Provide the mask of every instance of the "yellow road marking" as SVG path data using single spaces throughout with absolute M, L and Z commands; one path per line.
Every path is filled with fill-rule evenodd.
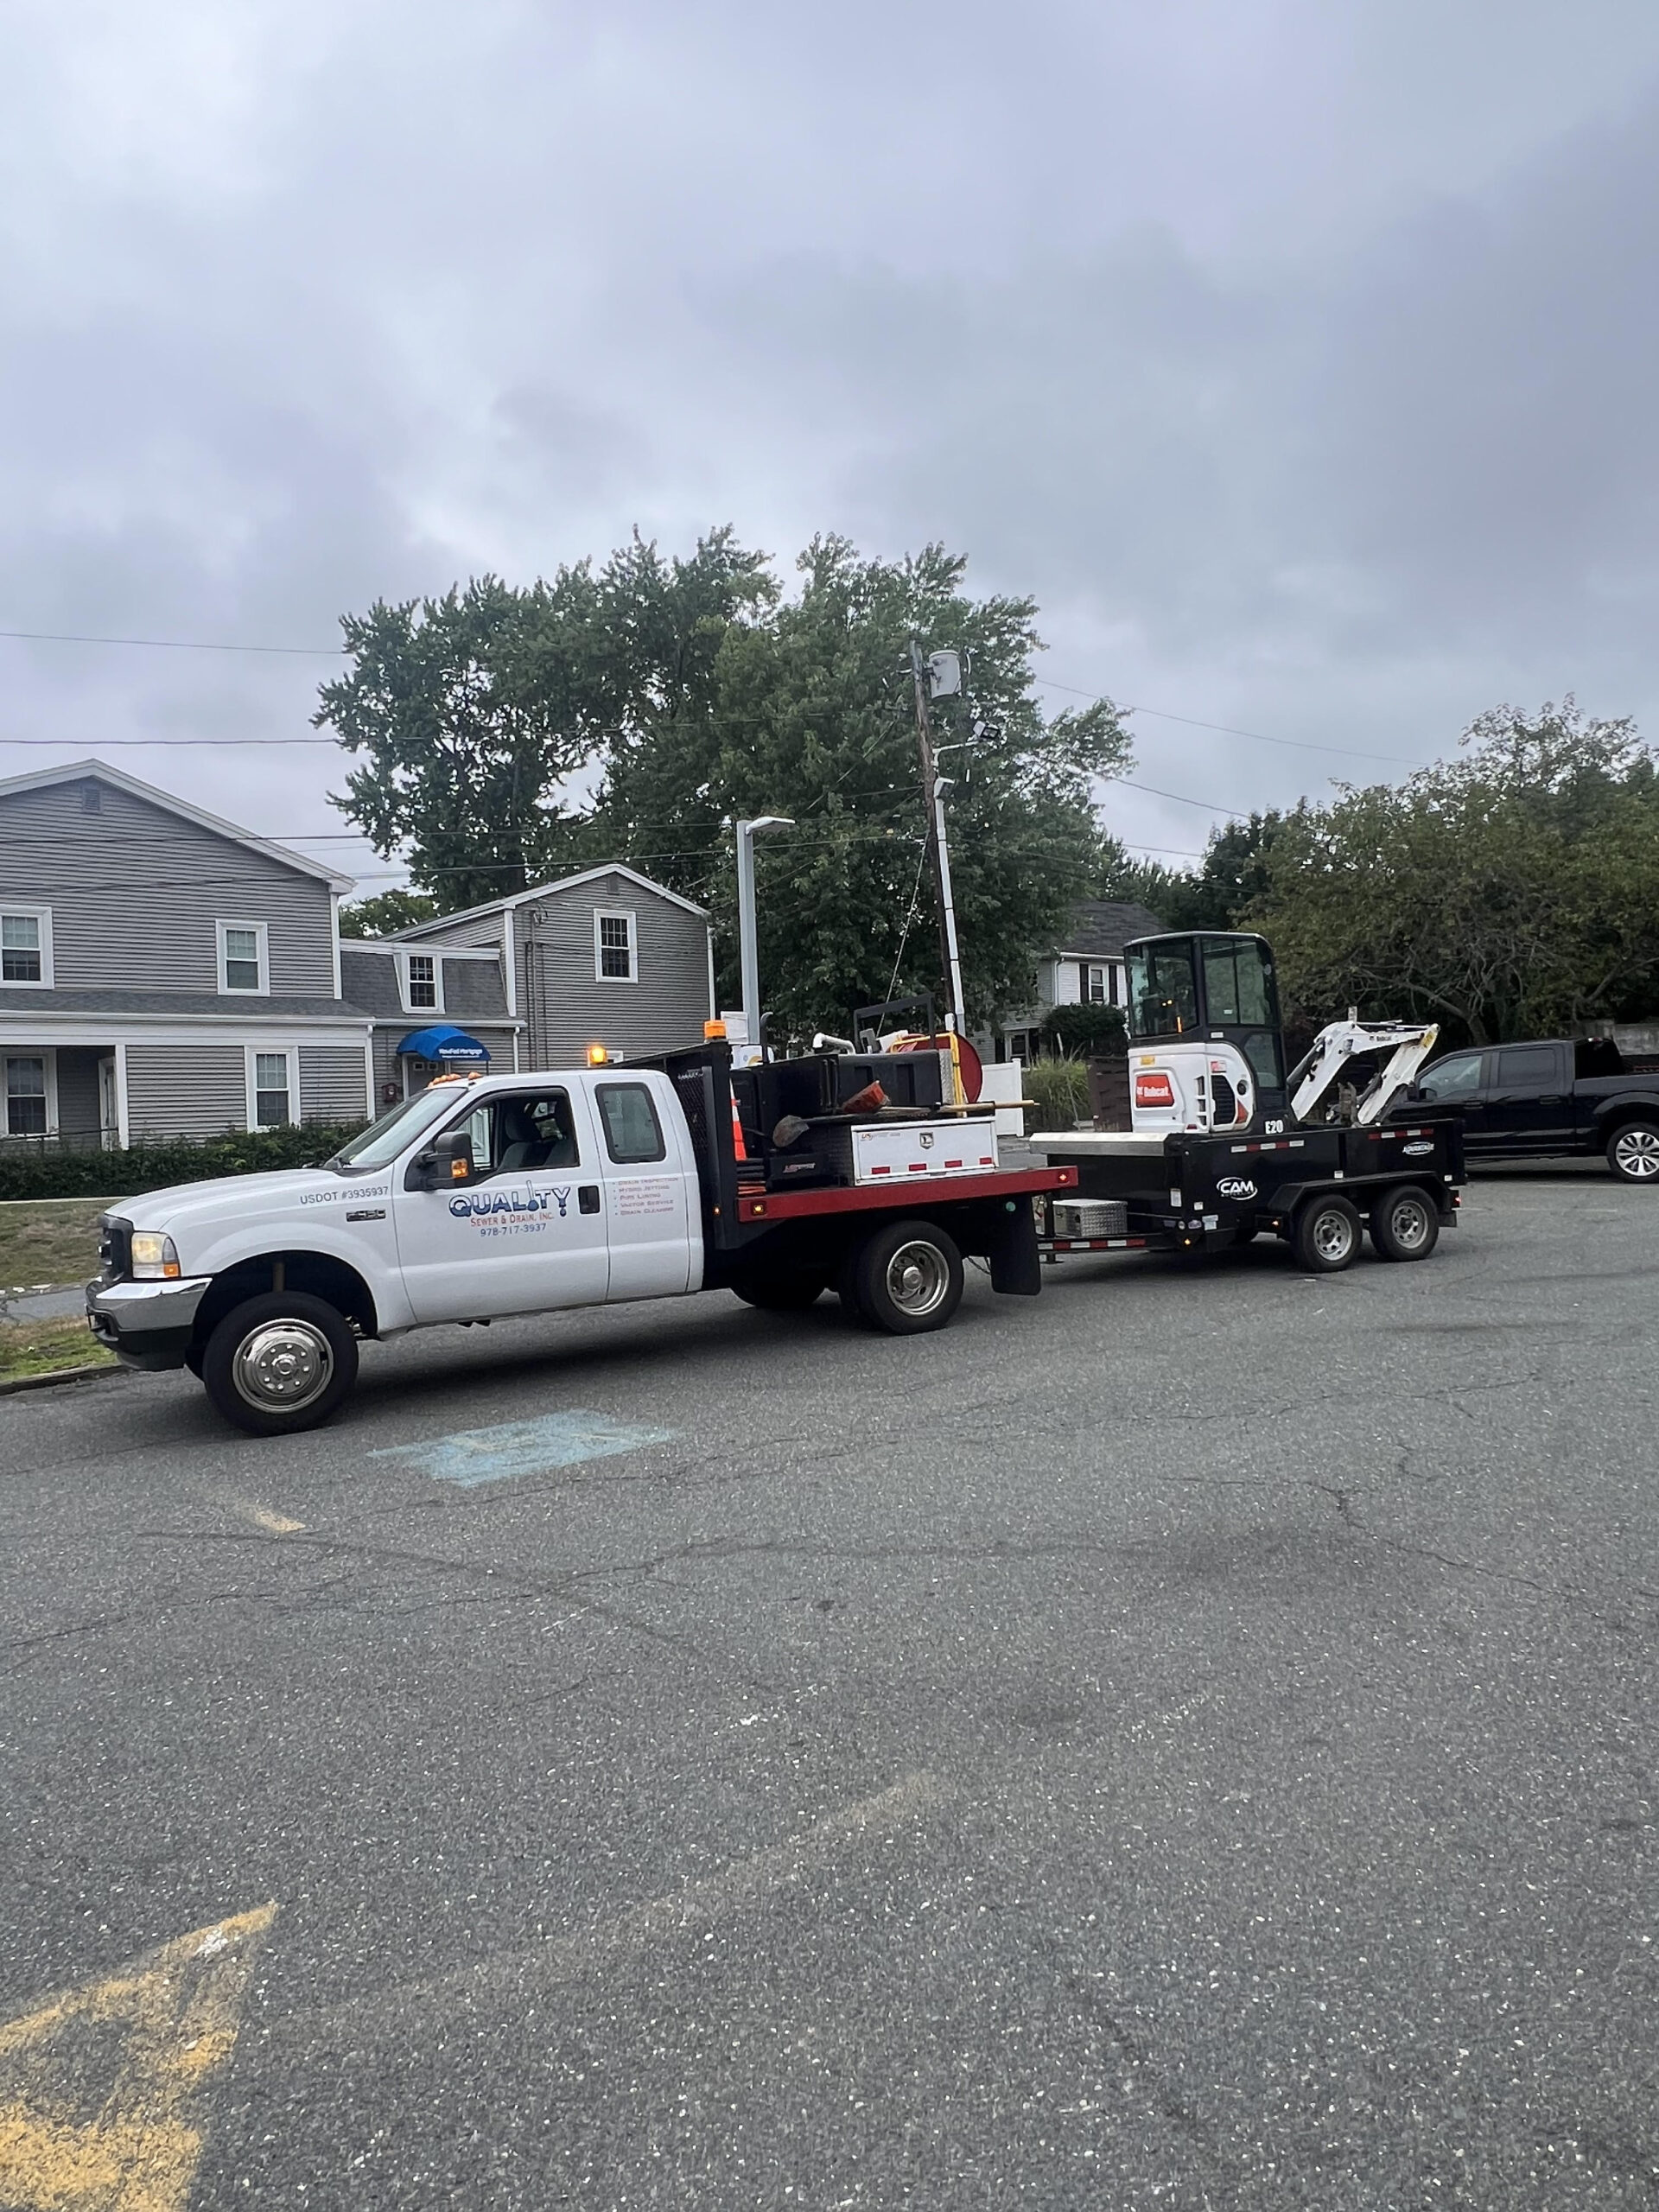
M 203 2145 L 202 2091 L 230 2056 L 256 1954 L 277 1909 L 270 1904 L 174 1939 L 99 1983 L 58 1995 L 27 2015 L 0 2025 L 0 2202 L 17 2212 L 184 2212 Z

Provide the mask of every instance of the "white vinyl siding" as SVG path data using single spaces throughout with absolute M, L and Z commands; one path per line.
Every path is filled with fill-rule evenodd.
M 0 984 L 6 988 L 54 988 L 54 971 L 51 908 L 23 906 L 0 899 Z
M 596 909 L 594 914 L 595 980 L 603 982 L 639 981 L 636 916 L 632 911 Z
M 219 921 L 219 990 L 226 994 L 265 995 L 269 988 L 269 954 L 267 925 L 261 922 L 232 922 Z

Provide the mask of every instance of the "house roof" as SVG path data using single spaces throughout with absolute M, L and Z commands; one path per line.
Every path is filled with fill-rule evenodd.
M 339 874 L 328 867 L 254 834 L 92 757 L 81 760 L 0 780 L 0 799 L 16 793 L 94 779 L 143 800 L 312 878 L 321 880 L 340 893 L 353 889 L 354 879 Z
M 416 940 L 461 921 L 522 906 L 556 893 L 563 893 L 608 875 L 621 875 L 648 893 L 707 921 L 709 911 L 620 861 L 613 861 L 566 877 L 529 887 L 519 893 L 438 917 L 394 933 L 386 942 Z
M 1056 957 L 1092 958 L 1121 957 L 1126 944 L 1141 937 L 1161 933 L 1166 926 L 1155 914 L 1137 902 L 1092 899 L 1078 903 L 1066 932 L 1056 950 Z

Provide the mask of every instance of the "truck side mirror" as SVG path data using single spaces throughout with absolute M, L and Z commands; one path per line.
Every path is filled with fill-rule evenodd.
M 471 1135 L 461 1132 L 451 1132 L 437 1137 L 431 1145 L 418 1154 L 410 1167 L 409 1187 L 429 1190 L 439 1190 L 469 1185 L 475 1178 L 475 1166 Z

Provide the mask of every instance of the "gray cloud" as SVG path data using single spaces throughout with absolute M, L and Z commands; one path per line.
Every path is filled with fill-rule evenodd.
M 941 535 L 970 552 L 978 582 L 1041 598 L 1054 678 L 1289 738 L 1424 758 L 1494 698 L 1577 690 L 1594 709 L 1659 717 L 1647 652 L 1654 601 L 1652 376 L 1659 18 L 1647 1 L 1189 0 L 1168 9 L 1055 0 L 1011 15 L 982 1 L 799 11 L 742 4 L 391 4 L 14 10 L 0 51 L 0 626 L 328 644 L 342 608 L 603 551 L 637 523 L 678 545 L 717 519 L 786 556 L 817 528 L 841 527 L 888 552 Z M 308 663 L 0 645 L 0 738 L 58 736 L 75 753 L 118 737 L 302 734 L 317 670 Z M 272 830 L 325 830 L 337 761 L 308 750 L 121 753 L 128 766 Z M 1236 806 L 1281 799 L 1363 764 L 1145 721 L 1141 779 Z M 1128 793 L 1122 823 L 1149 843 L 1199 843 L 1203 813 Z M 53 756 L 0 747 L 0 773 Z

